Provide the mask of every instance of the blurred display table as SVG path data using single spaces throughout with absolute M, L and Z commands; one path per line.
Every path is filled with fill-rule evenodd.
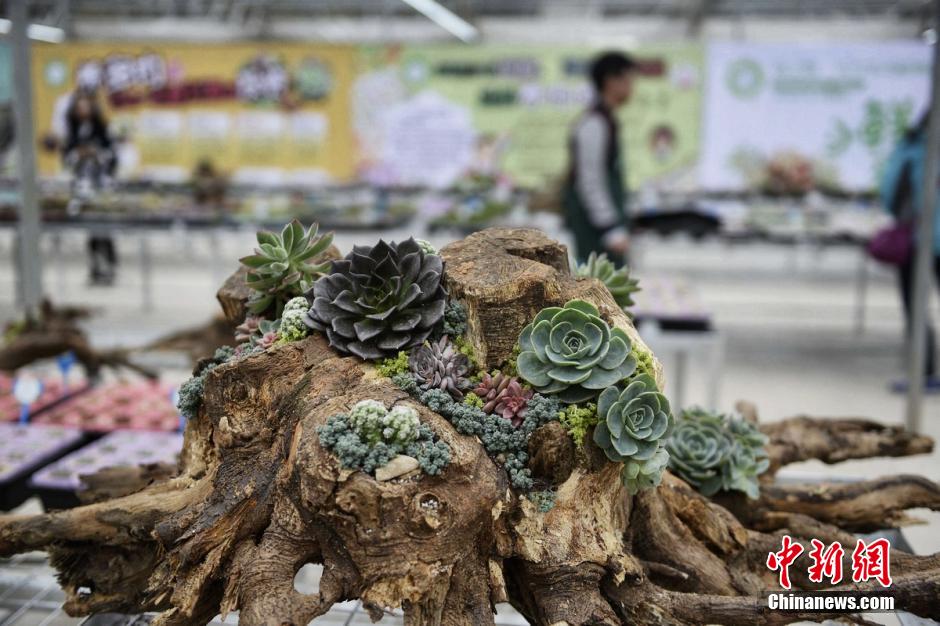
M 27 483 L 30 476 L 39 468 L 73 450 L 86 440 L 84 433 L 77 429 L 60 427 L 0 423 L 0 510 L 9 510 L 21 504 L 29 495 Z
M 34 416 L 57 405 L 62 402 L 86 391 L 88 387 L 84 381 L 66 387 L 59 376 L 41 377 L 42 390 L 39 397 L 30 407 L 30 416 Z M 0 373 L 0 422 L 10 422 L 17 421 L 21 414 L 21 406 L 13 395 L 14 378 L 6 374 Z
M 167 431 L 176 431 L 180 426 L 180 416 L 172 401 L 173 387 L 164 383 L 146 381 L 136 382 L 121 381 L 99 385 L 86 393 L 63 402 L 37 416 L 32 423 L 50 425 L 72 427 L 94 432 L 106 432 L 129 429 Z
M 670 375 L 666 377 L 667 389 L 674 411 L 679 411 L 686 407 L 686 398 L 690 359 L 693 354 L 701 354 L 706 362 L 706 408 L 715 410 L 719 409 L 721 380 L 724 358 L 724 338 L 714 327 L 711 314 L 704 308 L 694 287 L 685 279 L 662 276 L 643 276 L 640 282 L 642 289 L 634 297 L 637 304 L 633 309 L 637 329 L 643 339 L 661 361 L 668 355 L 674 358 L 674 366 L 666 368 Z
M 76 493 L 85 486 L 81 477 L 111 467 L 140 465 L 158 463 L 176 463 L 183 444 L 183 435 L 179 433 L 136 431 L 115 431 L 61 458 L 55 462 L 34 473 L 28 484 L 30 489 L 39 496 L 47 509 L 57 508 L 68 508 L 80 504 Z

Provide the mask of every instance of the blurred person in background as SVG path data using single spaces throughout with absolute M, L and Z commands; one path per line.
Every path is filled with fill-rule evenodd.
M 626 210 L 627 192 L 624 183 L 623 160 L 616 111 L 628 102 L 632 93 L 632 86 L 636 64 L 628 55 L 618 52 L 606 52 L 593 59 L 589 72 L 595 95 L 593 102 L 575 122 L 569 141 L 569 173 L 563 192 L 563 205 L 566 224 L 573 234 L 576 257 L 583 262 L 591 252 L 608 253 L 612 260 L 623 262 L 629 247 Z
M 110 186 L 117 166 L 117 158 L 108 129 L 107 123 L 93 93 L 77 90 L 66 113 L 61 149 L 64 166 L 73 174 L 72 197 L 69 209 L 74 213 L 81 204 L 90 199 L 101 189 Z M 92 231 L 89 238 L 90 278 L 92 284 L 107 285 L 114 283 L 117 264 L 117 254 L 113 238 L 109 232 Z
M 917 124 L 906 132 L 889 157 L 884 170 L 880 190 L 883 207 L 890 212 L 901 227 L 910 229 L 910 251 L 898 265 L 899 286 L 905 317 L 907 337 L 910 337 L 914 288 L 914 268 L 916 256 L 916 233 L 913 226 L 920 208 L 923 187 L 926 152 L 927 121 L 929 116 L 925 113 Z M 935 333 L 928 319 L 926 341 L 925 389 L 929 392 L 940 392 L 940 380 L 937 376 L 937 366 Z M 936 211 L 933 227 L 933 246 L 932 273 L 940 285 L 940 211 Z M 893 384 L 894 391 L 903 392 L 907 387 L 907 380 Z

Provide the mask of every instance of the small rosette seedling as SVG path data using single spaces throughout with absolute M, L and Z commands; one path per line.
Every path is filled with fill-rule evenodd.
M 625 461 L 621 475 L 623 484 L 631 495 L 635 495 L 639 491 L 652 488 L 660 484 L 663 472 L 669 463 L 669 453 L 660 445 L 651 458 L 646 460 L 639 460 L 629 459 Z
M 275 318 L 280 318 L 285 303 L 291 298 L 303 295 L 310 287 L 315 279 L 329 267 L 328 263 L 316 264 L 311 261 L 327 250 L 332 242 L 332 232 L 318 237 L 318 226 L 315 222 L 306 231 L 296 218 L 286 225 L 279 234 L 261 230 L 257 234 L 258 245 L 254 254 L 239 259 L 248 270 L 245 283 L 253 291 L 246 306 L 252 314 L 262 314 L 273 309 Z
M 488 414 L 496 414 L 511 421 L 517 428 L 525 418 L 529 400 L 533 397 L 534 392 L 529 388 L 524 387 L 515 377 L 511 377 L 501 372 L 497 372 L 493 375 L 485 372 L 473 393 L 480 398 L 483 404 L 481 409 Z
M 437 341 L 414 348 L 409 357 L 409 368 L 420 389 L 426 391 L 433 389 L 438 389 L 446 392 L 455 400 L 462 400 L 464 391 L 470 388 L 471 383 L 468 378 L 470 367 L 470 362 L 467 356 L 459 352 L 446 335 Z
M 612 329 L 599 316 L 597 308 L 583 300 L 573 300 L 560 307 L 550 307 L 542 310 L 531 323 L 524 328 L 519 338 L 520 353 L 517 362 L 518 374 L 542 394 L 556 394 L 563 403 L 576 403 L 594 399 L 602 390 L 623 380 L 633 374 L 637 364 L 631 353 L 631 343 L 625 332 L 617 327 Z
M 626 311 L 635 304 L 631 295 L 641 290 L 637 280 L 630 277 L 629 268 L 625 266 L 618 269 L 614 263 L 610 261 L 605 253 L 598 255 L 593 251 L 589 256 L 586 263 L 576 264 L 575 273 L 577 277 L 590 277 L 598 279 L 605 284 L 619 306 Z
M 341 352 L 354 355 L 365 360 L 393 357 L 400 351 L 419 345 L 427 339 L 444 316 L 446 294 L 442 285 L 443 261 L 440 256 L 427 254 L 413 238 L 399 244 L 380 241 L 373 247 L 356 246 L 344 259 L 333 261 L 328 272 L 316 282 L 308 296 L 312 303 L 304 320 L 308 327 L 326 333 L 332 347 Z

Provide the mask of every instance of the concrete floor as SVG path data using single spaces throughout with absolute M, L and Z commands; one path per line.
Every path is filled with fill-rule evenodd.
M 730 410 L 735 400 L 748 399 L 758 404 L 762 420 L 771 421 L 797 414 L 872 417 L 889 424 L 903 424 L 904 397 L 888 392 L 890 382 L 902 377 L 901 314 L 893 276 L 883 268 L 871 267 L 866 310 L 866 331 L 858 336 L 853 327 L 858 251 L 851 248 L 835 248 L 824 251 L 760 244 L 730 246 L 715 242 L 696 243 L 682 239 L 656 239 L 640 240 L 636 275 L 665 274 L 684 277 L 694 285 L 723 335 L 725 354 L 719 405 Z M 221 280 L 252 247 L 252 234 L 246 231 L 215 237 L 173 230 L 149 238 L 155 268 L 152 279 L 152 305 L 142 306 L 139 239 L 133 232 L 118 236 L 122 265 L 118 283 L 112 288 L 87 287 L 83 235 L 66 233 L 57 249 L 48 238 L 44 243 L 46 292 L 58 303 L 91 305 L 98 314 L 86 324 L 96 344 L 139 345 L 172 330 L 201 323 L 218 310 L 213 295 Z M 870 478 L 892 473 L 918 473 L 940 482 L 940 451 L 924 457 L 850 462 L 832 467 L 813 462 L 787 467 L 786 476 L 816 479 L 824 477 Z M 14 277 L 11 262 L 12 239 L 9 232 L 0 233 L 0 321 L 14 315 Z M 917 553 L 940 552 L 940 514 L 920 510 L 912 512 L 927 523 L 905 529 L 905 534 Z M 690 362 L 686 397 L 689 404 L 707 401 L 708 364 L 696 356 Z M 373 243 L 379 236 L 395 240 L 409 236 L 405 231 L 337 236 L 337 244 L 344 252 L 354 243 Z M 940 439 L 940 396 L 932 396 L 926 401 L 923 431 Z M 348 610 L 336 623 L 361 623 Z M 894 617 L 876 616 L 877 621 L 894 625 Z M 431 236 L 436 246 L 447 242 L 446 236 Z M 667 379 L 675 365 L 664 357 Z M 168 373 L 174 379 L 184 378 L 185 370 Z M 520 623 L 507 611 L 507 623 Z M 934 295 L 933 318 L 939 318 Z

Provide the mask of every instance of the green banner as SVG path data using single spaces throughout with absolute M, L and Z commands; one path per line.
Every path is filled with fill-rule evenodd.
M 523 186 L 542 187 L 566 172 L 568 135 L 572 122 L 591 100 L 591 91 L 584 72 L 594 52 L 581 48 L 526 46 L 437 46 L 380 47 L 364 49 L 354 95 L 354 119 L 362 157 L 361 170 L 386 162 L 386 175 L 394 180 L 420 181 L 421 172 L 408 172 L 394 162 L 394 154 L 421 149 L 401 142 L 421 141 L 433 134 L 422 132 L 412 115 L 413 135 L 395 130 L 395 121 L 389 122 L 389 108 L 399 113 L 417 101 L 428 107 L 427 94 L 434 94 L 457 111 L 469 114 L 474 145 L 465 168 L 471 171 L 489 170 L 504 175 Z M 632 101 L 620 112 L 627 163 L 627 179 L 632 189 L 651 181 L 671 180 L 689 171 L 698 159 L 703 53 L 697 45 L 645 46 L 630 52 L 643 64 Z M 391 116 L 394 121 L 408 117 L 403 114 Z M 463 131 L 448 127 L 458 138 Z M 420 167 L 417 159 L 409 167 Z M 399 145 L 386 145 L 394 139 Z M 461 116 L 447 115 L 452 120 Z

